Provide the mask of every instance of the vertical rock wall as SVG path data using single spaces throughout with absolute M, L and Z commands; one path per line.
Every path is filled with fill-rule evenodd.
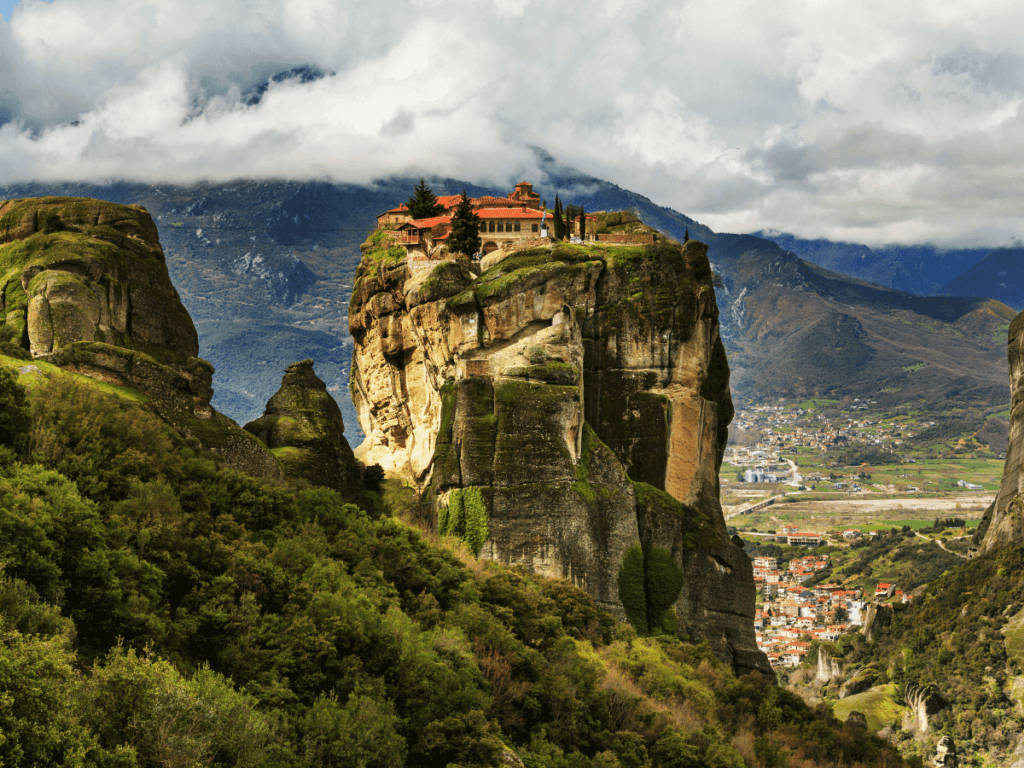
M 1011 416 L 1008 446 L 1001 485 L 997 497 L 985 514 L 974 539 L 974 543 L 982 553 L 997 547 L 1024 540 L 1024 466 L 1024 313 L 1020 313 L 1010 325 L 1008 335 L 1008 354 L 1011 397 Z
M 707 641 L 739 671 L 768 670 L 767 659 L 757 650 L 753 631 L 754 591 L 750 559 L 728 539 L 718 499 L 718 473 L 732 409 L 706 246 L 692 241 L 683 248 L 664 242 L 655 247 L 554 246 L 489 258 L 479 278 L 454 261 L 413 278 L 400 250 L 369 250 L 360 266 L 350 305 L 350 326 L 356 342 L 350 389 L 366 439 L 356 455 L 418 485 L 438 509 L 441 528 L 464 536 L 485 557 L 573 580 L 607 608 L 649 631 L 668 630 Z

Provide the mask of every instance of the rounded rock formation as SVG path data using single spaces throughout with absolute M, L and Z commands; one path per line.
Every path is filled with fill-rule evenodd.
M 361 489 L 361 475 L 352 451 L 344 437 L 344 425 L 340 409 L 323 382 L 314 373 L 312 359 L 291 364 L 286 370 L 279 391 L 268 401 L 264 416 L 245 425 L 244 429 L 259 438 L 271 449 L 287 476 L 305 480 L 314 485 L 326 487 L 346 494 Z
M 178 362 L 198 355 L 198 333 L 170 280 L 155 225 L 146 209 L 84 198 L 47 198 L 0 201 L 0 340 L 12 342 L 29 350 L 36 357 L 45 357 L 78 341 L 99 342 L 144 352 L 163 363 Z

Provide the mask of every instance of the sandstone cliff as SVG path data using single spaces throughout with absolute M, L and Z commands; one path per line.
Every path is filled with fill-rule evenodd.
M 304 479 L 312 484 L 343 492 L 353 492 L 361 487 L 360 473 L 351 449 L 344 437 L 344 425 L 339 406 L 327 391 L 326 385 L 314 373 L 312 359 L 291 364 L 285 372 L 280 389 L 267 404 L 264 416 L 245 425 L 244 429 L 255 435 L 270 448 L 288 477 Z
M 1009 438 L 1003 475 L 998 495 L 984 516 L 974 538 L 974 543 L 982 553 L 1010 543 L 1024 541 L 1024 446 L 1024 313 L 1020 313 L 1010 325 L 1008 335 L 1008 354 L 1011 397 L 1011 416 Z
M 602 604 L 647 631 L 660 628 L 706 640 L 740 672 L 768 669 L 766 657 L 757 650 L 753 631 L 754 595 L 751 564 L 741 548 L 730 542 L 718 500 L 717 476 L 732 410 L 724 350 L 718 336 L 718 315 L 705 246 L 692 241 L 683 248 L 662 241 L 657 247 L 550 246 L 488 257 L 479 277 L 457 261 L 409 264 L 402 249 L 370 249 L 359 266 L 350 307 L 350 327 L 355 343 L 350 389 L 365 439 L 355 455 L 419 486 L 437 510 L 440 530 L 462 535 L 481 556 L 574 580 Z
M 73 372 L 136 389 L 147 395 L 152 408 L 186 437 L 194 437 L 227 464 L 257 476 L 281 477 L 280 467 L 264 445 L 211 407 L 213 367 L 198 356 L 198 337 L 194 326 L 169 277 L 155 226 L 146 209 L 83 198 L 53 197 L 0 201 L 0 340 Z

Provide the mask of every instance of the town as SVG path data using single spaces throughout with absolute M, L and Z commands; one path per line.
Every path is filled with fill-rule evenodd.
M 765 652 L 773 667 L 798 666 L 816 641 L 833 641 L 852 627 L 861 626 L 868 603 L 910 602 L 913 597 L 891 583 L 878 583 L 873 594 L 866 600 L 860 587 L 848 588 L 830 583 L 808 586 L 803 585 L 829 566 L 829 555 L 813 554 L 790 560 L 786 570 L 780 570 L 776 557 L 758 556 L 753 557 L 754 579 L 760 602 L 755 617 L 755 630 L 759 649 Z

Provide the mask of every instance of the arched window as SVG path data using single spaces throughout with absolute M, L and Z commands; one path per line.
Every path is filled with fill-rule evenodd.
M 495 232 L 495 226 L 496 226 L 494 221 L 489 222 L 489 231 L 491 232 Z
M 514 222 L 514 231 L 516 232 L 520 232 L 521 230 L 521 226 L 519 221 Z

